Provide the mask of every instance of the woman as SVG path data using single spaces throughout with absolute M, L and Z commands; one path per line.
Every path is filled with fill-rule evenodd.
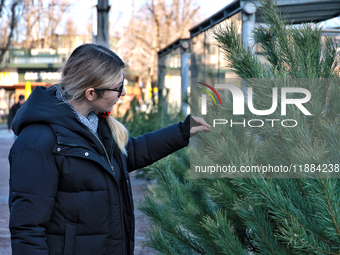
M 37 87 L 17 114 L 13 124 L 14 132 L 19 135 L 10 152 L 10 225 L 13 254 L 32 255 L 39 254 L 90 255 L 134 254 L 134 212 L 130 181 L 128 173 L 132 171 L 146 166 L 187 145 L 191 134 L 208 129 L 209 125 L 202 118 L 194 118 L 201 125 L 190 128 L 189 116 L 185 121 L 137 138 L 128 138 L 128 133 L 123 125 L 107 114 L 120 97 L 126 94 L 124 87 L 123 61 L 114 53 L 103 46 L 92 44 L 85 44 L 74 50 L 63 69 L 60 83 L 49 88 Z M 100 119 L 94 112 L 104 113 Z

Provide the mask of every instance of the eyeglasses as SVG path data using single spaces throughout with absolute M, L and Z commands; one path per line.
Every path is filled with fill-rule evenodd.
M 123 74 L 123 79 L 121 83 L 121 86 L 117 89 L 107 89 L 109 88 L 105 89 L 107 88 L 103 89 L 96 89 L 94 90 L 100 91 L 104 91 L 106 90 L 118 92 L 118 97 L 120 97 L 124 89 L 124 72 Z

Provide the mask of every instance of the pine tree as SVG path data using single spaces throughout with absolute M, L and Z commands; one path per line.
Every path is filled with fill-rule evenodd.
M 152 175 L 158 181 L 154 191 L 139 207 L 149 218 L 153 224 L 145 245 L 153 248 L 162 254 L 269 254 L 340 254 L 340 181 L 339 177 L 340 149 L 339 117 L 340 111 L 340 79 L 334 70 L 338 64 L 337 47 L 332 39 L 321 40 L 322 29 L 314 25 L 286 26 L 284 18 L 277 11 L 271 0 L 263 0 L 262 6 L 267 26 L 258 26 L 254 32 L 256 40 L 260 43 L 267 61 L 263 64 L 254 55 L 250 47 L 243 44 L 234 23 L 214 30 L 214 36 L 233 70 L 249 85 L 257 78 L 253 98 L 254 108 L 259 109 L 269 109 L 272 103 L 271 94 L 272 87 L 300 87 L 308 89 L 313 97 L 305 106 L 313 115 L 304 115 L 295 107 L 288 108 L 286 119 L 297 119 L 298 126 L 291 128 L 264 126 L 260 128 L 215 128 L 208 134 L 197 134 L 193 144 L 201 144 L 192 150 L 191 156 L 213 164 L 242 166 L 277 165 L 301 165 L 308 164 L 309 172 L 303 171 L 303 175 L 289 178 L 266 178 L 275 176 L 266 175 L 246 176 L 248 178 L 190 178 L 189 164 L 178 165 L 176 156 L 170 156 L 152 166 Z M 227 93 L 224 106 L 215 109 L 215 113 L 224 116 L 232 116 L 232 96 Z M 333 165 L 333 172 L 324 177 L 321 170 L 311 169 L 311 163 L 316 166 Z M 242 118 L 247 120 L 260 118 L 247 110 Z M 269 117 L 278 119 L 282 118 L 279 104 L 278 109 Z M 185 173 L 183 178 L 178 177 L 179 170 Z M 207 122 L 211 123 L 210 115 L 206 115 Z M 208 105 L 208 110 L 212 109 L 215 105 Z

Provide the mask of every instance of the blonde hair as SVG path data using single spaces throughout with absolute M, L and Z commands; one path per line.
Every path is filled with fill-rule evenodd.
M 61 81 L 58 86 L 64 97 L 70 101 L 77 100 L 81 101 L 85 96 L 85 91 L 89 88 L 101 89 L 110 87 L 113 81 L 117 81 L 121 74 L 122 70 L 125 66 L 124 62 L 113 52 L 104 46 L 95 44 L 83 44 L 75 49 L 70 56 L 61 71 L 62 72 Z M 127 130 L 122 123 L 116 120 L 110 115 L 106 119 L 111 131 L 113 137 L 119 148 L 123 154 L 127 155 L 125 146 L 127 145 L 129 135 Z M 98 95 L 103 96 L 100 92 Z

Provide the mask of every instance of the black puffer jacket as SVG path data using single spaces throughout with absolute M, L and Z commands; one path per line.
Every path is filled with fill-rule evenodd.
M 130 138 L 127 146 L 128 152 L 128 158 L 121 154 L 110 133 L 106 120 L 100 120 L 98 128 L 99 139 L 86 127 L 77 121 L 70 107 L 56 100 L 54 87 L 48 88 L 37 87 L 17 115 L 13 124 L 13 130 L 19 136 L 12 148 L 9 155 L 10 167 L 10 226 L 13 254 L 28 255 L 48 254 L 53 255 L 94 255 L 133 254 L 134 246 L 134 212 L 131 188 L 128 172 L 144 167 L 177 150 L 187 145 L 189 138 L 189 118 L 183 123 L 179 123 L 157 131 L 135 138 Z M 114 176 L 109 162 L 121 173 L 119 182 Z

